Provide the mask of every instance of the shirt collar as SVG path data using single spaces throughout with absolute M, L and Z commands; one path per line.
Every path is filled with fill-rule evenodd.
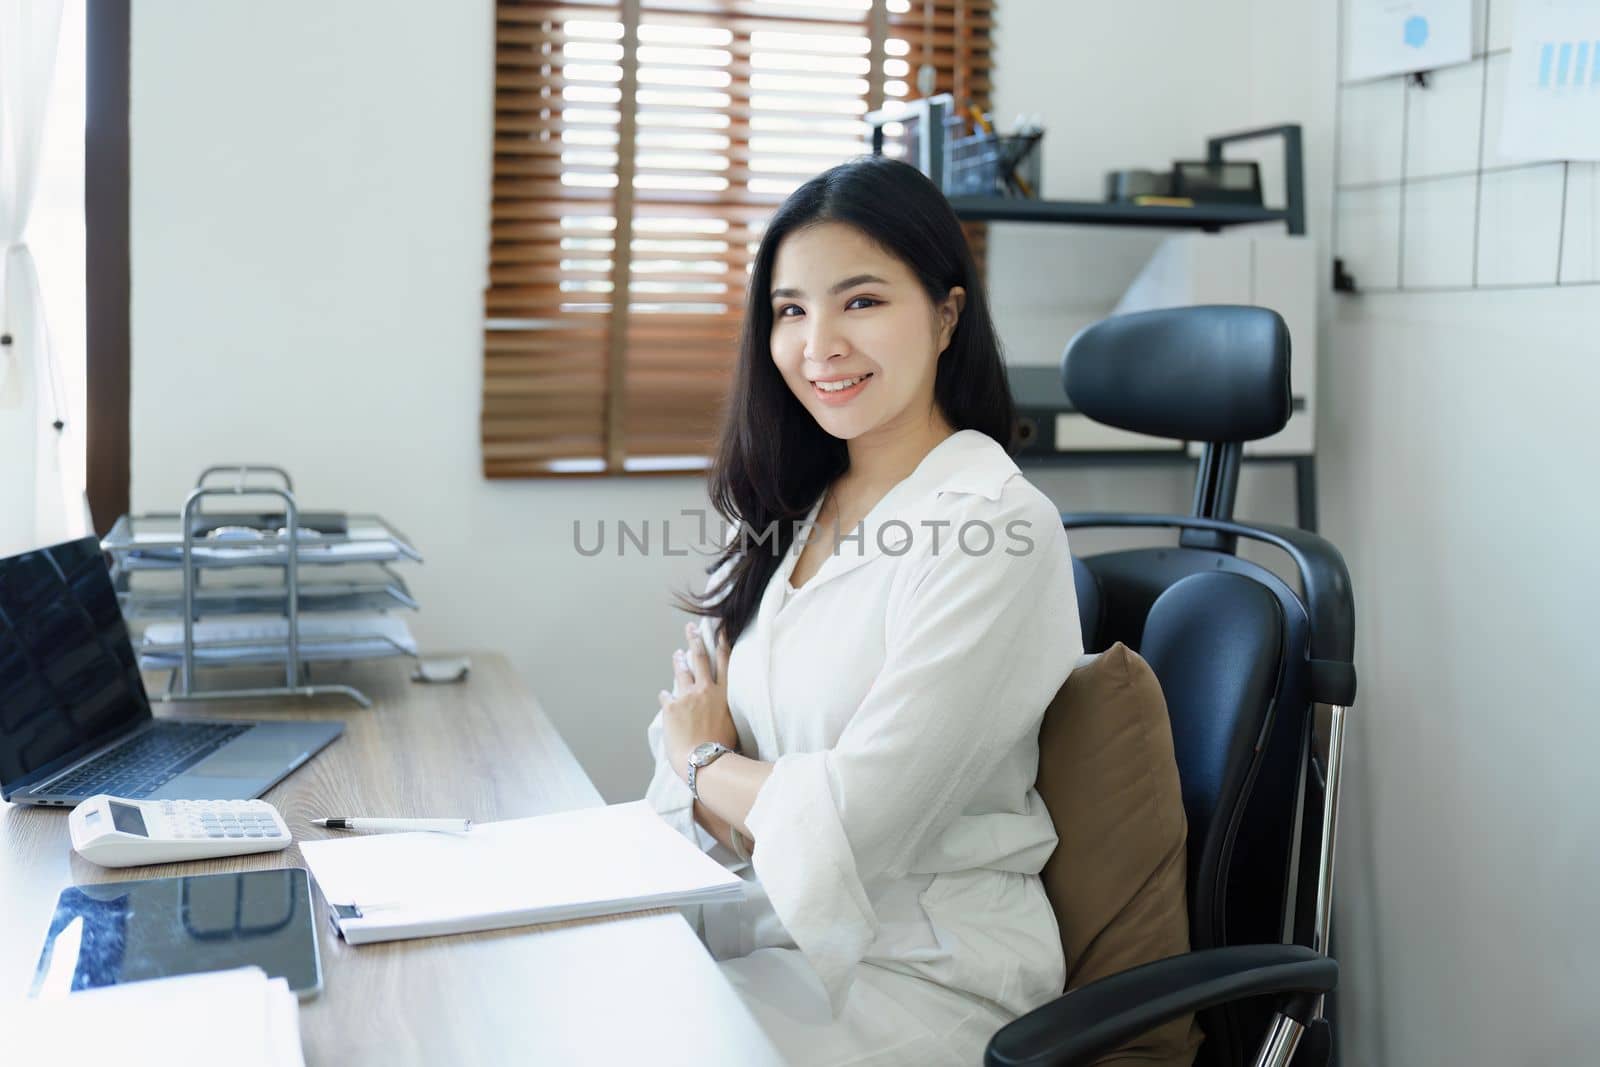
M 978 430 L 966 429 L 956 432 L 933 448 L 908 478 L 906 488 L 913 490 L 910 496 L 916 497 L 925 494 L 961 493 L 979 495 L 991 500 L 999 500 L 1004 484 L 1021 470 L 1004 448 L 990 436 Z
M 909 475 L 894 487 L 862 521 L 863 534 L 856 551 L 839 551 L 825 561 L 801 592 L 823 584 L 876 558 L 885 548 L 885 541 L 895 541 L 895 549 L 903 545 L 917 519 L 944 493 L 974 494 L 998 502 L 1006 482 L 1021 471 L 1003 447 L 983 432 L 969 429 L 954 433 L 932 449 Z M 783 604 L 799 553 L 790 550 L 763 593 L 762 614 L 768 617 Z M 806 519 L 814 520 L 821 503 L 821 496 Z

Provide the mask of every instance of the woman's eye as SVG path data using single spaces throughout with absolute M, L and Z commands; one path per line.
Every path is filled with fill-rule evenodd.
M 802 313 L 798 305 L 788 304 L 779 308 L 777 314 L 779 318 L 795 317 Z
M 846 306 L 847 310 L 859 308 L 871 307 L 877 305 L 881 302 L 871 297 L 863 296 L 852 298 Z

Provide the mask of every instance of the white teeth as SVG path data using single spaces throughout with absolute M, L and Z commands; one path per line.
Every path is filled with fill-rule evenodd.
M 820 389 L 827 392 L 835 392 L 850 388 L 864 380 L 869 375 L 864 375 L 856 378 L 834 382 L 815 382 L 814 384 Z

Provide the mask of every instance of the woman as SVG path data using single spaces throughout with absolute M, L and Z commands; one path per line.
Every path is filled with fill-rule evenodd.
M 657 763 L 648 798 L 666 819 L 749 881 L 745 902 L 704 908 L 702 937 L 763 1028 L 793 1063 L 975 1065 L 996 1028 L 1061 993 L 1065 972 L 1055 920 L 1037 875 L 1057 840 L 1034 785 L 1042 714 L 1081 651 L 1068 549 L 1055 506 L 1021 475 L 1006 450 L 1013 414 L 998 344 L 974 264 L 953 211 L 932 183 L 910 166 L 877 156 L 847 163 L 806 182 L 776 212 L 756 254 L 732 399 L 709 485 L 716 508 L 738 529 L 693 610 L 717 623 L 717 649 L 707 649 L 692 623 L 649 737 Z

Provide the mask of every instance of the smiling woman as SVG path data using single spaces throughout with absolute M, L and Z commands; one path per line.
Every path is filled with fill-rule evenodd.
M 934 185 L 910 165 L 870 156 L 829 170 L 796 190 L 776 213 L 755 255 L 733 392 L 709 486 L 714 504 L 736 531 L 714 568 L 706 594 L 686 606 L 716 626 L 689 629 L 648 736 L 657 764 L 647 797 L 663 818 L 748 880 L 745 902 L 705 909 L 701 935 L 769 1037 L 793 1062 L 813 1064 L 975 1064 L 1000 1026 L 1061 993 L 1065 971 L 1054 919 L 1038 875 L 1057 838 L 1035 785 L 1042 714 L 1082 649 L 1067 541 L 1055 505 L 1025 479 L 1007 453 L 1012 402 L 981 282 L 954 213 Z
M 736 542 L 724 552 L 725 578 L 704 603 L 735 643 L 756 610 L 760 594 L 796 536 L 792 528 L 828 490 L 814 518 L 820 525 L 849 530 L 929 449 L 956 430 L 973 429 L 1006 447 L 1015 421 L 1004 366 L 977 268 L 949 202 L 915 167 L 882 157 L 867 157 L 833 168 L 800 187 L 772 217 L 754 261 L 735 377 L 710 485 L 712 503 L 730 524 L 759 533 L 776 528 L 776 552 L 747 552 Z M 807 578 L 816 564 L 809 544 L 800 575 Z M 840 392 L 836 383 L 866 377 Z
M 954 285 L 934 304 L 909 268 L 859 231 L 843 223 L 824 223 L 799 231 L 781 246 L 774 268 L 772 357 L 786 382 L 826 431 L 848 441 L 871 431 L 879 438 L 914 419 L 943 424 L 932 403 L 935 360 L 927 355 L 945 350 L 960 314 L 966 290 Z M 857 264 L 865 269 L 828 285 L 842 263 Z M 805 282 L 803 287 L 785 286 L 785 279 Z

